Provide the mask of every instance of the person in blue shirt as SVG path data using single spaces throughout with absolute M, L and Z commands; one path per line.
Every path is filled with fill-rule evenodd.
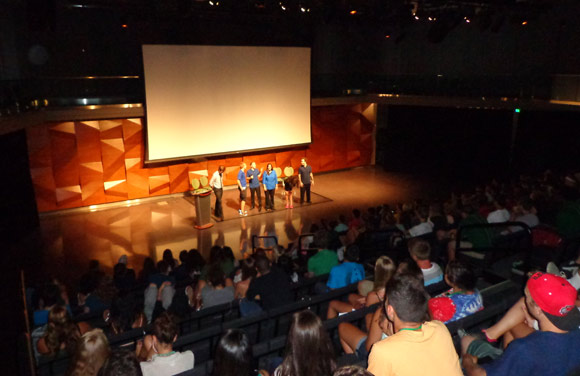
M 247 184 L 247 180 L 245 171 L 246 167 L 246 163 L 242 162 L 240 164 L 240 169 L 238 173 L 237 180 L 238 189 L 240 193 L 240 203 L 239 216 L 247 216 L 248 213 L 245 209 L 245 204 Z
M 251 209 L 255 209 L 255 196 L 257 196 L 258 211 L 261 211 L 262 209 L 261 197 L 260 182 L 259 178 L 263 170 L 257 170 L 255 162 L 251 162 L 250 168 L 247 172 L 247 178 L 249 181 L 249 186 L 251 194 Z
M 520 375 L 535 376 L 564 376 L 579 373 L 580 365 L 580 312 L 575 304 L 577 297 L 577 291 L 571 284 L 562 277 L 546 273 L 536 272 L 527 282 L 525 290 L 525 312 L 530 318 L 525 320 L 529 326 L 536 320 L 540 329 L 525 337 L 512 341 L 502 354 L 501 350 L 491 346 L 487 341 L 468 336 L 462 337 L 462 348 L 464 352 L 462 365 L 468 376 Z M 490 364 L 478 365 L 478 359 L 486 357 L 494 359 Z
M 267 163 L 266 173 L 263 173 L 262 180 L 264 188 L 265 196 L 265 207 L 266 211 L 270 210 L 274 210 L 274 202 L 275 192 L 277 188 L 277 180 L 278 180 L 276 172 L 275 172 L 271 163 Z
M 357 245 L 351 245 L 347 247 L 344 255 L 345 259 L 343 263 L 333 267 L 330 272 L 327 284 L 327 287 L 331 289 L 338 289 L 344 287 L 362 280 L 365 278 L 364 266 L 358 263 L 360 251 Z

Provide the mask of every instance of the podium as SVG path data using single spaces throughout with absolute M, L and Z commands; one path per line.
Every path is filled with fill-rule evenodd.
M 212 227 L 214 223 L 211 223 L 211 196 L 212 190 L 209 188 L 203 188 L 201 189 L 197 189 L 192 192 L 195 199 L 196 215 L 196 224 L 194 227 L 197 229 L 206 229 Z

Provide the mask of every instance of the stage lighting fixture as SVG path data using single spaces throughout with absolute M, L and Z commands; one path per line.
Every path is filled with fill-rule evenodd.
M 528 21 L 524 20 L 522 23 L 523 27 L 524 26 L 528 24 Z
M 354 15 L 358 12 L 355 10 L 351 10 L 350 13 L 352 15 Z

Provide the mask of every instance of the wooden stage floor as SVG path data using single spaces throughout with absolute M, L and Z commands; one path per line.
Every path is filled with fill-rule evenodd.
M 91 210 L 84 208 L 41 215 L 39 258 L 26 274 L 38 274 L 33 270 L 39 267 L 66 280 L 74 280 L 86 270 L 89 260 L 96 258 L 109 273 L 121 255 L 128 255 L 129 266 L 139 272 L 146 256 L 158 260 L 165 249 L 170 248 L 177 259 L 180 250 L 196 248 L 206 257 L 213 244 L 230 246 L 238 259 L 251 249 L 251 236 L 256 235 L 276 235 L 281 245 L 285 246 L 296 239 L 300 232 L 307 232 L 311 224 L 324 218 L 333 219 L 342 213 L 349 215 L 354 208 L 365 209 L 370 206 L 385 203 L 391 204 L 423 196 L 422 185 L 408 176 L 388 173 L 378 166 L 358 168 L 336 172 L 315 175 L 313 205 L 295 204 L 294 209 L 285 209 L 279 188 L 276 197 L 276 211 L 266 213 L 253 209 L 248 217 L 241 217 L 237 214 L 238 204 L 238 193 L 236 189 L 224 191 L 224 204 L 226 219 L 205 230 L 196 230 L 193 226 L 195 222 L 195 208 L 182 194 L 101 206 Z M 295 197 L 299 196 L 299 190 L 295 188 Z

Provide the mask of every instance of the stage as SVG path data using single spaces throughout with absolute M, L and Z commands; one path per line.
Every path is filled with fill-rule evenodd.
M 220 222 L 212 215 L 213 227 L 203 230 L 195 230 L 195 208 L 183 194 L 159 197 L 152 199 L 130 201 L 96 207 L 41 214 L 39 255 L 41 259 L 28 269 L 27 274 L 37 275 L 36 267 L 72 281 L 85 271 L 89 260 L 96 258 L 109 273 L 121 255 L 128 255 L 129 266 L 139 271 L 146 257 L 151 257 L 157 262 L 165 249 L 170 248 L 177 259 L 180 250 L 196 248 L 207 258 L 210 247 L 215 244 L 230 246 L 238 259 L 251 250 L 251 236 L 256 235 L 274 235 L 283 247 L 295 240 L 299 234 L 308 232 L 311 224 L 322 219 L 335 219 L 340 214 L 350 215 L 353 208 L 364 209 L 384 203 L 392 204 L 425 195 L 425 185 L 407 176 L 384 172 L 381 167 L 363 167 L 353 169 L 315 175 L 315 184 L 312 188 L 312 204 L 299 204 L 299 188 L 294 189 L 295 204 L 293 209 L 285 209 L 281 187 L 276 193 L 274 212 L 250 210 L 250 195 L 246 198 L 248 217 L 238 216 L 239 194 L 237 189 L 225 189 L 223 198 L 225 221 Z M 212 193 L 212 213 L 215 200 Z M 265 198 L 262 191 L 262 203 Z

